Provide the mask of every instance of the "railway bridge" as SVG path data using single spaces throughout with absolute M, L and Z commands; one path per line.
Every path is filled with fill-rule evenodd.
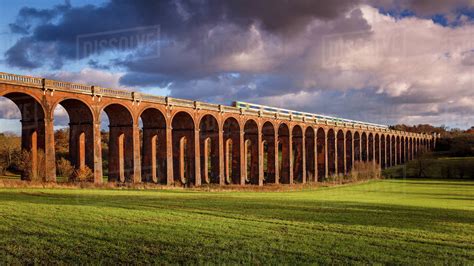
M 44 181 L 56 182 L 56 163 L 54 129 L 54 110 L 59 104 L 65 109 L 69 117 L 69 159 L 76 170 L 88 166 L 93 172 L 95 183 L 103 183 L 105 172 L 108 182 L 150 182 L 168 185 L 237 184 L 263 185 L 273 183 L 288 184 L 320 181 L 329 176 L 347 174 L 357 161 L 365 161 L 384 168 L 404 163 L 435 147 L 437 136 L 391 130 L 387 126 L 240 102 L 236 102 L 231 106 L 213 104 L 196 101 L 157 96 L 134 92 L 5 73 L 0 73 L 0 95 L 13 101 L 20 109 L 22 130 L 21 147 L 31 153 L 31 173 L 21 177 L 27 180 L 40 175 Z M 103 165 L 101 122 L 105 113 L 109 119 L 108 166 Z

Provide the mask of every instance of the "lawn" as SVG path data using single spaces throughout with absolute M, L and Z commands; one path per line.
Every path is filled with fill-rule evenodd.
M 336 264 L 343 263 L 448 264 L 474 264 L 474 182 L 439 180 L 381 180 L 366 183 L 289 192 L 209 192 L 185 190 L 152 191 L 89 189 L 0 189 L 0 262 L 5 263 L 168 263 L 286 263 L 329 263 Z

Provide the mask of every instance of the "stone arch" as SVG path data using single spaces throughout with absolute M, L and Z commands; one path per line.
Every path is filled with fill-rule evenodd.
M 66 98 L 58 102 L 56 106 L 60 105 L 64 108 L 68 115 L 69 119 L 69 135 L 68 154 L 67 158 L 76 169 L 80 169 L 86 166 L 93 171 L 95 170 L 94 163 L 94 115 L 89 105 L 79 99 Z
M 337 159 L 336 152 L 337 154 L 336 145 L 336 135 L 335 131 L 332 128 L 328 130 L 327 137 L 327 156 L 328 160 L 327 164 L 328 174 L 330 176 L 336 174 L 337 174 Z
M 402 135 L 401 137 L 400 135 L 400 160 L 401 164 L 403 164 L 405 163 L 406 147 L 405 145 L 406 137 Z
M 360 133 L 356 131 L 354 134 L 354 161 L 361 161 L 362 158 L 361 157 L 362 150 L 361 147 L 361 137 Z
M 374 160 L 377 165 L 380 166 L 381 162 L 380 156 L 381 158 L 380 149 L 380 137 L 378 133 L 376 133 L 374 139 Z
M 111 104 L 102 109 L 109 119 L 108 154 L 108 178 L 109 182 L 129 182 L 133 181 L 134 169 L 134 158 L 133 127 L 134 123 L 132 115 L 128 108 L 120 104 Z
M 208 183 L 218 184 L 220 182 L 219 171 L 219 127 L 217 119 L 213 115 L 207 114 L 201 118 L 200 123 L 200 149 L 201 175 L 203 182 Z
M 235 184 L 242 184 L 240 162 L 241 158 L 240 153 L 241 148 L 243 149 L 240 144 L 240 128 L 239 123 L 234 117 L 228 117 L 224 122 L 223 130 L 224 140 L 224 157 L 225 161 L 224 163 L 225 175 L 226 183 Z
M 317 133 L 317 159 L 318 179 L 321 181 L 326 177 L 327 173 L 326 169 L 327 161 L 326 154 L 327 150 L 326 146 L 326 133 L 324 129 L 322 128 L 318 128 Z
M 246 167 L 247 171 L 246 172 L 246 182 L 252 184 L 259 185 L 259 162 L 258 158 L 259 154 L 258 139 L 258 126 L 255 120 L 250 119 L 245 122 L 244 129 L 244 138 L 246 151 L 245 155 Z
M 397 151 L 396 146 L 396 139 L 394 135 L 392 135 L 390 143 L 391 145 L 391 166 L 396 166 L 397 162 L 396 157 L 397 157 L 396 152 Z
M 374 135 L 373 133 L 369 133 L 368 136 L 368 150 L 367 155 L 368 153 L 367 161 L 374 161 L 375 156 L 374 151 Z
M 292 127 L 292 147 L 293 151 L 292 151 L 293 173 L 293 182 L 298 183 L 304 183 L 303 172 L 303 131 L 301 127 L 302 126 L 296 125 Z
M 413 145 L 413 139 L 411 136 L 409 139 L 409 159 L 410 161 L 413 160 L 413 150 L 414 152 Z
M 417 157 L 421 155 L 420 144 L 420 140 L 418 137 L 416 143 L 416 151 Z
M 401 154 L 402 154 L 401 151 L 401 141 L 400 136 L 397 135 L 396 138 L 396 159 L 397 165 L 402 163 L 401 158 L 402 157 Z
M 279 144 L 278 146 L 280 162 L 279 163 L 280 183 L 286 184 L 290 183 L 290 140 L 289 138 L 290 134 L 288 125 L 284 123 L 280 123 L 278 131 L 278 140 Z
M 380 138 L 380 155 L 381 153 L 380 164 L 381 168 L 384 169 L 387 167 L 387 161 L 386 163 L 387 154 L 386 141 L 386 137 L 383 133 Z
M 25 171 L 21 173 L 21 180 L 40 180 L 45 181 L 46 173 L 46 169 L 38 165 L 38 161 L 42 153 L 44 153 L 46 149 L 46 141 L 45 122 L 46 112 L 40 101 L 35 97 L 26 93 L 12 92 L 1 95 L 13 102 L 19 109 L 21 116 L 21 149 L 28 152 L 31 159 L 30 171 Z
M 336 157 L 337 163 L 337 174 L 345 174 L 345 155 L 344 157 L 345 135 L 344 133 L 341 129 L 337 131 L 336 139 L 337 159 Z
M 195 154 L 194 121 L 191 115 L 186 112 L 177 112 L 172 119 L 172 134 L 173 156 L 173 163 L 174 183 L 191 186 L 196 184 L 195 161 Z
M 410 151 L 410 138 L 409 136 L 405 136 L 405 160 L 407 163 L 410 159 L 409 157 Z
M 276 157 L 275 152 L 275 130 L 273 125 L 269 120 L 263 124 L 262 131 L 263 150 L 264 154 L 263 153 L 264 175 L 264 183 L 276 183 L 275 161 Z
M 307 181 L 315 181 L 318 179 L 315 175 L 315 158 L 316 154 L 315 145 L 315 134 L 314 129 L 310 126 L 308 126 L 305 131 L 305 156 L 306 156 L 305 160 L 306 176 Z
M 368 140 L 367 133 L 365 132 L 363 132 L 361 136 L 361 161 L 366 162 L 367 162 L 369 158 L 368 155 Z
M 353 166 L 353 138 L 352 133 L 349 129 L 346 133 L 345 148 L 346 146 L 346 155 L 345 159 L 346 163 L 346 173 L 350 172 L 352 170 Z
M 155 108 L 148 108 L 143 110 L 139 117 L 142 121 L 142 139 L 141 158 L 142 168 L 141 166 L 142 174 L 142 181 L 147 182 L 153 182 L 163 184 L 167 184 L 167 153 L 166 148 L 167 140 L 167 136 L 166 132 L 167 124 L 165 116 L 161 111 Z

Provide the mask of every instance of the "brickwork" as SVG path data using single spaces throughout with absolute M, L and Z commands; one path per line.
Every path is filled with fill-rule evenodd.
M 37 155 L 40 150 L 44 152 L 45 180 L 54 182 L 56 178 L 54 131 L 54 110 L 59 104 L 66 109 L 70 120 L 70 144 L 69 159 L 76 168 L 87 166 L 93 170 L 95 183 L 103 183 L 103 169 L 101 141 L 101 113 L 106 113 L 109 119 L 108 182 L 152 182 L 170 185 L 184 184 L 197 186 L 210 183 L 221 184 L 260 185 L 275 183 L 289 184 L 321 181 L 326 176 L 348 173 L 356 160 L 372 161 L 384 168 L 406 162 L 435 147 L 437 136 L 397 131 L 375 126 L 333 122 L 304 117 L 297 114 L 273 113 L 173 98 L 148 95 L 138 93 L 9 74 L 0 73 L 0 95 L 13 101 L 22 113 L 22 148 L 33 153 L 32 167 L 38 169 Z M 25 174 L 21 177 L 26 180 L 32 177 Z M 38 171 L 31 171 L 34 176 Z

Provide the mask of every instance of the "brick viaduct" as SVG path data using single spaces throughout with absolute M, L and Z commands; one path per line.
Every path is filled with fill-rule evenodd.
M 4 73 L 0 73 L 0 95 L 13 101 L 21 110 L 22 138 L 22 148 L 32 152 L 32 169 L 38 169 L 38 163 L 45 163 L 44 181 L 56 182 L 55 144 L 53 124 L 55 108 L 60 104 L 67 111 L 70 121 L 69 159 L 76 169 L 86 166 L 93 170 L 95 183 L 103 183 L 103 169 L 101 139 L 101 111 L 105 112 L 109 119 L 108 182 L 152 182 L 170 185 L 185 184 L 198 186 L 202 184 L 252 184 L 260 186 L 271 183 L 290 184 L 294 183 L 317 182 L 327 176 L 348 173 L 356 161 L 372 162 L 383 168 L 406 162 L 435 147 L 436 136 L 398 131 L 367 123 L 337 122 L 297 112 L 284 112 L 248 109 L 132 92 Z M 39 161 L 37 155 L 40 150 L 44 151 L 44 160 Z M 32 177 L 22 176 L 26 180 Z

